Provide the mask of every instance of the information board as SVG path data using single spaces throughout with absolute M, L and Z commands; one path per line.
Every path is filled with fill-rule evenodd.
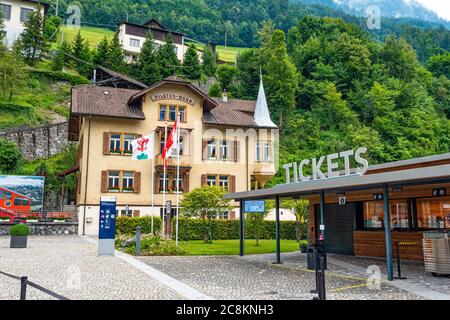
M 99 239 L 115 239 L 116 227 L 116 199 L 113 197 L 102 197 L 100 203 L 100 208 L 99 231 Z
M 265 213 L 265 201 L 263 200 L 254 200 L 252 201 L 245 201 L 244 211 L 247 213 Z

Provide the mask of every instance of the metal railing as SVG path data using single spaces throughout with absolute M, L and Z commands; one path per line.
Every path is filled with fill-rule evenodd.
M 28 285 L 38 290 L 59 300 L 71 300 L 67 298 L 54 292 L 43 287 L 31 281 L 29 281 L 27 276 L 18 277 L 18 276 L 13 275 L 0 271 L 0 274 L 4 275 L 10 278 L 21 281 L 20 282 L 21 287 L 20 292 L 20 300 L 26 300 L 26 296 L 27 288 Z
M 28 221 L 33 220 L 39 222 L 48 222 L 59 221 L 63 222 L 67 221 L 69 222 L 78 220 L 75 212 L 63 211 L 41 210 L 37 211 L 21 210 L 0 210 L 0 221 L 8 221 L 12 222 L 17 221 Z
M 192 164 L 192 156 L 190 155 L 181 155 L 180 158 L 180 166 L 183 167 L 190 167 Z M 177 166 L 178 162 L 178 160 L 176 156 L 168 159 L 167 166 Z M 157 155 L 155 158 L 155 166 L 163 166 L 164 162 L 161 155 Z

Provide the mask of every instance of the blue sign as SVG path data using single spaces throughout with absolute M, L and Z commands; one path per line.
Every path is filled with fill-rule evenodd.
M 116 202 L 115 198 L 107 197 L 102 197 L 100 203 L 100 208 L 99 231 L 99 239 L 115 239 L 116 227 Z
M 255 201 L 245 201 L 245 206 L 244 211 L 247 213 L 265 213 L 265 201 L 263 200 L 259 200 Z

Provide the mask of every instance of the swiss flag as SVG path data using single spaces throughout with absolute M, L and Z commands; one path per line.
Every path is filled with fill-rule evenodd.
M 171 157 L 174 150 L 178 149 L 179 142 L 178 141 L 178 118 L 175 122 L 174 126 L 166 142 L 162 152 L 162 157 L 164 160 L 167 164 L 167 160 Z

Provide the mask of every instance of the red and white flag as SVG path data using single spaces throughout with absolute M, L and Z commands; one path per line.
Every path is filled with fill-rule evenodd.
M 163 149 L 162 156 L 163 160 L 167 163 L 168 159 L 172 156 L 173 152 L 178 149 L 179 145 L 178 136 L 178 129 L 179 131 L 178 124 L 178 118 L 175 122 L 174 126 L 167 140 Z

